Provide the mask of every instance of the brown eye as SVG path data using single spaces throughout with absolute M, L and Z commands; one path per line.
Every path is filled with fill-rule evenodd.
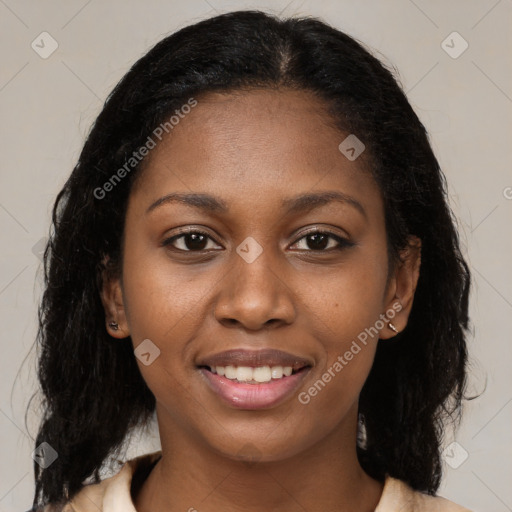
M 314 234 L 308 235 L 305 237 L 307 245 L 310 249 L 317 250 L 322 250 L 328 247 L 330 236 L 323 233 L 316 233 Z
M 355 245 L 344 238 L 329 232 L 321 231 L 315 231 L 307 234 L 298 240 L 294 245 L 304 242 L 299 250 L 308 250 L 322 252 L 326 252 L 329 250 L 340 250 L 346 247 L 349 247 Z
M 213 239 L 206 233 L 198 231 L 188 231 L 188 232 L 173 236 L 165 240 L 162 244 L 164 246 L 171 246 L 179 251 L 188 252 L 195 252 L 212 249 L 212 247 L 207 245 L 210 241 L 213 242 Z

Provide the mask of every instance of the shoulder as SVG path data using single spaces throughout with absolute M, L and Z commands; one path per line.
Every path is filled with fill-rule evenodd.
M 404 482 L 387 476 L 385 483 L 383 493 L 375 512 L 394 512 L 397 510 L 406 510 L 409 512 L 473 512 L 468 509 L 454 503 L 440 496 L 431 496 L 421 492 L 414 490 Z
M 90 484 L 86 485 L 63 507 L 57 507 L 51 503 L 44 508 L 33 512 L 116 512 L 120 511 L 127 512 L 136 512 L 131 497 L 132 482 L 136 471 L 147 467 L 156 461 L 160 456 L 161 452 L 156 452 L 132 459 L 124 463 L 118 473 L 95 484 Z

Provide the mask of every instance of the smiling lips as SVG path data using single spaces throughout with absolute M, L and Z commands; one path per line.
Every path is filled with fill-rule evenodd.
M 240 349 L 227 351 L 204 358 L 198 365 L 210 388 L 230 405 L 237 408 L 250 409 L 268 408 L 276 405 L 281 402 L 296 389 L 313 363 L 307 359 L 275 349 L 266 349 L 254 351 Z

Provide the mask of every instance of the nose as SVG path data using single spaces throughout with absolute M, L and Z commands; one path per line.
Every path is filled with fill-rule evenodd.
M 284 280 L 284 275 L 270 260 L 265 251 L 254 261 L 249 264 L 237 255 L 233 255 L 236 260 L 233 266 L 220 283 L 220 293 L 215 305 L 215 318 L 226 327 L 241 326 L 248 330 L 259 330 L 263 328 L 276 327 L 293 323 L 296 313 L 292 298 L 293 292 Z

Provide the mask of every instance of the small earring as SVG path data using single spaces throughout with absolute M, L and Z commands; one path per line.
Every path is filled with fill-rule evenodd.
M 119 326 L 117 322 L 113 321 L 110 321 L 108 325 L 115 331 L 117 331 L 119 328 Z
M 388 326 L 390 329 L 396 333 L 398 333 L 398 330 L 397 329 L 392 322 L 388 322 Z

